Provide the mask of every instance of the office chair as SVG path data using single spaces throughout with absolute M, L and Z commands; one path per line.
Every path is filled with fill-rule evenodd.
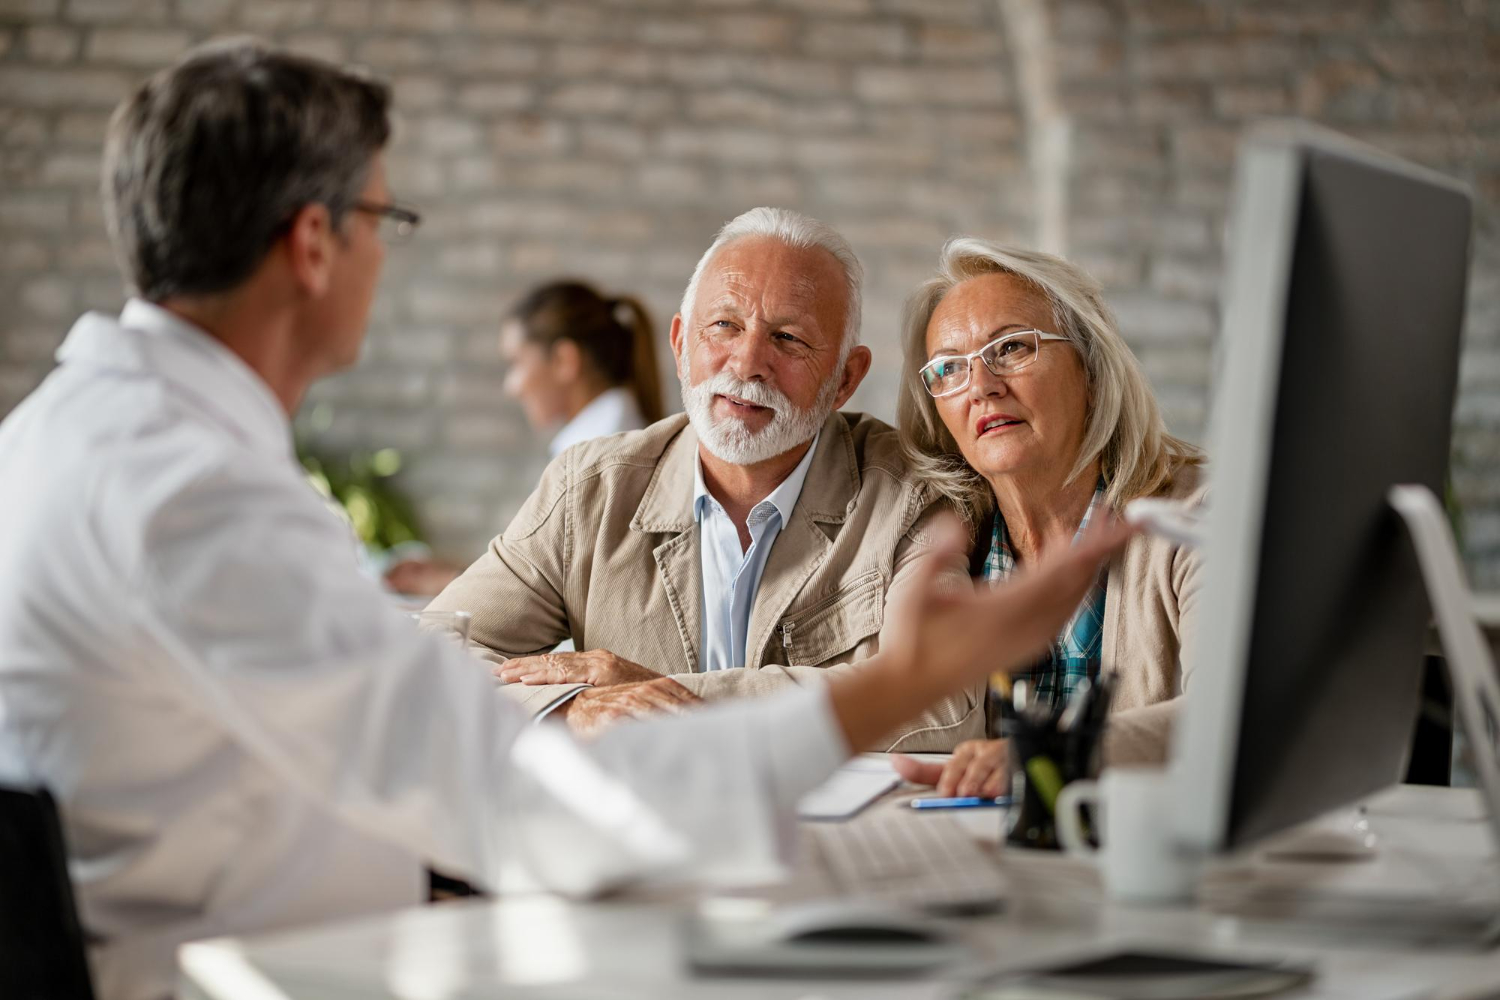
M 66 865 L 66 852 L 57 806 L 46 789 L 0 786 L 0 996 L 10 1000 L 95 1000 L 85 953 L 85 936 L 78 918 Z

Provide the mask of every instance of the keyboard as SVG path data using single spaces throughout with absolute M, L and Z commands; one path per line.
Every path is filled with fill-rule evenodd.
M 982 912 L 1002 907 L 1009 885 L 992 857 L 977 844 L 968 830 L 952 817 L 907 815 L 894 812 L 868 816 L 857 822 L 809 825 L 808 829 L 834 883 L 845 895 L 900 906 L 955 913 Z

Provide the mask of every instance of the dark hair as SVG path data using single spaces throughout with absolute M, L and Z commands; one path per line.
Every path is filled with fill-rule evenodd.
M 594 370 L 612 386 L 626 386 L 632 391 L 645 422 L 653 423 L 664 416 L 661 385 L 656 363 L 654 337 L 649 315 L 638 299 L 631 297 L 605 298 L 591 286 L 580 281 L 558 281 L 534 288 L 512 309 L 509 317 L 520 323 L 526 339 L 549 348 L 564 338 L 575 343 Z
M 240 39 L 201 46 L 142 84 L 112 115 L 104 158 L 103 191 L 107 222 L 121 265 L 137 293 L 148 299 L 220 292 L 236 286 L 251 274 L 300 209 L 309 204 L 324 204 L 337 228 L 364 188 L 373 158 L 389 140 L 390 88 L 322 61 L 279 52 L 255 40 Z

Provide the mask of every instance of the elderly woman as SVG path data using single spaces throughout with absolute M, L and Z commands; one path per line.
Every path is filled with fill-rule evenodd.
M 1167 433 L 1151 390 L 1093 279 L 1061 257 L 960 237 L 944 246 L 937 273 L 908 301 L 903 334 L 905 362 L 897 422 L 909 458 L 929 482 L 967 514 L 975 530 L 974 571 L 997 581 L 1055 548 L 1068 546 L 1098 510 L 1119 511 L 1134 498 L 1152 496 L 1196 503 L 1201 499 L 1199 451 Z M 1189 639 L 1200 572 L 1197 552 L 1161 538 L 1138 535 L 1114 558 L 1042 661 L 1024 676 L 1035 698 L 1057 703 L 1068 698 L 1082 679 L 1115 670 L 1119 679 L 1104 750 L 1108 763 L 1163 760 L 1176 697 L 1182 689 L 1181 651 Z M 947 766 L 899 762 L 905 777 L 938 785 L 941 795 L 996 795 L 1010 784 L 1004 740 L 961 743 Z

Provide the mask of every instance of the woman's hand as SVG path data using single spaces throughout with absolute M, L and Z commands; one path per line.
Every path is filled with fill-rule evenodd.
M 1008 793 L 1010 784 L 1007 740 L 971 740 L 958 744 L 949 760 L 945 762 L 926 762 L 897 754 L 891 759 L 895 769 L 904 780 L 914 783 L 935 786 L 937 795 L 943 797 L 966 796 L 995 797 Z

